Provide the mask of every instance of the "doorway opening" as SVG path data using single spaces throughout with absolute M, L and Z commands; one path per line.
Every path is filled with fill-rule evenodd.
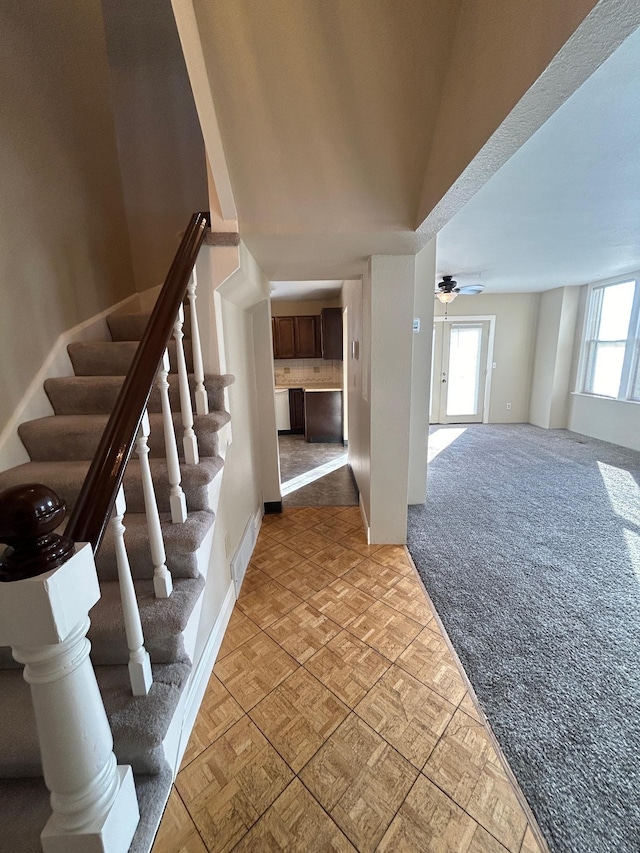
M 434 325 L 430 413 L 430 422 L 438 424 L 469 423 L 488 423 L 495 317 L 490 316 L 476 317 L 436 318 Z
M 271 308 L 276 420 L 282 501 L 284 506 L 341 505 L 357 504 L 358 500 L 348 462 L 346 445 L 348 441 L 348 407 L 345 352 L 348 329 L 345 306 L 342 301 L 342 281 L 271 281 Z

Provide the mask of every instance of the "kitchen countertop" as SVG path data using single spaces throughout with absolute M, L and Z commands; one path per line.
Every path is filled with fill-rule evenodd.
M 315 384 L 306 384 L 308 385 L 297 383 L 299 384 L 287 385 L 275 385 L 275 391 L 281 391 L 290 390 L 294 388 L 303 388 L 303 390 L 308 392 L 319 391 L 343 391 L 342 387 L 339 387 L 334 384 L 323 384 L 319 383 Z

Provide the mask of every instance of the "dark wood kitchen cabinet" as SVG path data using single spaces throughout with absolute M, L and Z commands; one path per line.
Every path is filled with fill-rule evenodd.
M 295 335 L 295 317 L 274 317 L 273 337 L 274 345 L 274 358 L 296 358 Z
M 304 390 L 301 388 L 290 388 L 289 394 L 290 429 L 292 433 L 303 433 L 305 426 L 305 401 Z
M 279 359 L 306 358 L 321 358 L 319 315 L 301 315 L 299 316 L 282 316 L 272 318 L 273 326 L 273 336 L 274 358 Z
M 342 318 L 342 309 L 338 307 L 331 308 L 323 308 L 321 314 L 321 342 L 322 358 L 341 360 L 343 359 L 343 341 Z
M 342 391 L 314 391 L 304 392 L 305 439 L 310 442 L 343 442 L 342 426 L 343 414 L 342 408 L 343 400 Z
M 298 358 L 314 358 L 317 354 L 317 345 L 316 341 L 317 335 L 317 317 L 312 315 L 307 316 L 297 316 L 293 318 L 295 322 L 296 349 Z

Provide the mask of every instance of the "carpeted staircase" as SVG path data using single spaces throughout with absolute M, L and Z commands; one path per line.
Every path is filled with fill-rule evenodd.
M 173 594 L 167 599 L 155 599 L 139 461 L 133 452 L 123 482 L 127 504 L 125 540 L 137 594 L 145 641 L 153 667 L 153 685 L 147 697 L 132 697 L 127 666 L 128 659 L 112 531 L 108 530 L 96 559 L 102 597 L 90 613 L 91 656 L 113 734 L 117 763 L 132 765 L 142 818 L 130 850 L 136 853 L 148 852 L 173 779 L 163 743 L 191 671 L 197 614 L 192 615 L 205 583 L 198 569 L 198 551 L 214 521 L 209 498 L 209 486 L 222 469 L 222 459 L 218 454 L 218 430 L 230 420 L 224 408 L 224 388 L 234 380 L 232 376 L 206 376 L 210 415 L 194 415 L 194 429 L 199 441 L 200 464 L 184 464 L 177 375 L 170 377 L 170 396 L 181 463 L 182 483 L 189 513 L 185 524 L 172 524 L 169 515 L 169 488 L 159 392 L 153 388 L 148 407 L 151 429 L 149 441 L 151 466 L 169 568 L 173 578 Z M 0 490 L 21 483 L 42 483 L 50 487 L 72 508 L 148 318 L 147 314 L 113 314 L 108 320 L 112 341 L 71 344 L 68 349 L 75 376 L 49 379 L 44 384 L 55 414 L 22 424 L 18 431 L 32 461 L 0 473 Z M 41 777 L 40 755 L 28 687 L 8 648 L 0 651 L 0 849 L 18 853 L 41 853 L 39 835 L 50 813 L 48 794 Z M 188 369 L 192 369 L 187 305 L 184 342 Z M 174 342 L 169 347 L 172 369 L 176 366 Z M 190 373 L 192 393 L 195 384 Z

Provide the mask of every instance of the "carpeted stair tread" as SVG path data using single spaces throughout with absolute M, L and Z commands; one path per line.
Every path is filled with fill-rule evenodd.
M 0 779 L 0 817 L 2 824 L 2 849 L 12 853 L 42 853 L 40 835 L 51 814 L 50 794 L 41 777 L 15 779 Z M 172 775 L 170 767 L 165 763 L 157 775 L 135 774 L 134 778 L 140 815 L 140 820 L 128 853 L 149 853 L 172 785 Z
M 0 779 L 0 813 L 1 835 L 0 849 L 9 853 L 42 853 L 40 835 L 51 814 L 50 795 L 41 776 L 34 778 Z M 148 853 L 144 848 L 140 848 L 140 852 Z
M 0 473 L 0 489 L 23 483 L 42 483 L 50 487 L 66 501 L 68 511 L 73 507 L 85 478 L 89 465 L 88 461 L 27 462 Z M 188 511 L 209 510 L 208 485 L 223 467 L 223 459 L 217 457 L 203 457 L 198 465 L 181 464 L 182 486 L 186 496 Z M 140 475 L 139 460 L 132 458 L 127 467 L 124 478 L 125 495 L 129 512 L 144 513 L 144 503 Z M 159 512 L 169 512 L 169 487 L 166 459 L 151 459 L 150 462 Z
M 194 607 L 204 588 L 204 579 L 200 576 L 196 578 L 175 579 L 171 597 L 164 599 L 156 599 L 151 579 L 134 581 L 146 648 L 153 663 L 168 663 L 187 659 L 182 635 Z M 101 598 L 90 612 L 91 626 L 88 634 L 92 647 L 91 655 L 94 665 L 106 665 L 127 664 L 129 657 L 125 634 L 119 583 L 115 581 L 104 581 L 100 584 Z
M 87 375 L 103 376 L 126 375 L 138 345 L 138 341 L 124 342 L 76 342 L 68 345 L 68 352 L 76 375 Z M 193 372 L 193 363 L 191 347 L 191 341 L 185 337 L 184 342 L 185 355 L 188 371 Z M 175 341 L 171 340 L 168 344 L 168 348 L 172 373 L 176 373 L 177 367 L 175 348 Z
M 152 846 L 171 788 L 173 779 L 171 769 L 165 761 L 165 766 L 155 775 L 140 774 L 134 775 L 140 815 L 140 820 L 128 853 L 148 853 Z
M 197 556 L 196 552 L 213 524 L 215 517 L 214 513 L 208 510 L 189 512 L 186 522 L 179 524 L 172 524 L 169 513 L 162 513 L 160 519 L 162 528 L 168 567 L 174 578 L 193 578 L 198 576 Z M 154 569 L 149 546 L 148 528 L 145 515 L 141 513 L 127 513 L 125 520 L 126 531 L 125 540 L 133 577 L 144 579 L 152 578 Z M 115 558 L 115 543 L 112 528 L 108 527 L 95 562 L 100 580 L 117 580 L 117 568 Z
M 18 429 L 19 435 L 32 461 L 81 460 L 92 460 L 109 418 L 107 414 L 80 414 L 76 415 L 54 415 L 36 419 L 21 424 Z M 217 431 L 231 419 L 227 412 L 213 412 L 207 415 L 194 415 L 193 421 L 194 431 L 197 436 L 200 456 L 214 456 L 218 450 Z M 162 415 L 152 412 L 149 416 L 150 432 L 148 443 L 151 456 L 159 457 L 165 455 L 164 433 Z M 184 457 L 182 438 L 183 430 L 181 415 L 174 412 L 173 420 L 179 456 Z
M 36 732 L 36 726 L 29 686 L 24 680 L 21 667 L 0 671 L 0 694 L 2 701 L 0 708 L 0 777 L 4 778 L 10 776 L 23 777 L 42 776 L 41 762 Z
M 113 735 L 115 753 L 119 764 L 130 764 L 135 773 L 157 773 L 162 771 L 165 761 L 162 744 L 191 670 L 191 666 L 187 661 L 168 664 L 154 664 L 152 668 L 154 682 L 147 697 L 132 697 L 127 667 L 122 665 L 112 666 L 95 666 L 96 676 Z M 24 680 L 21 670 L 0 671 L 0 687 L 2 698 L 0 714 L 0 779 L 40 777 L 42 773 L 39 747 L 29 687 Z M 2 802 L 0 800 L 0 817 L 4 822 Z
M 57 415 L 98 414 L 109 414 L 113 409 L 124 379 L 122 375 L 112 376 L 74 376 L 50 378 L 45 381 L 44 386 L 54 411 Z M 234 382 L 234 376 L 228 375 L 205 375 L 204 383 L 209 400 L 210 411 L 222 410 L 224 406 L 223 389 Z M 172 407 L 175 411 L 179 410 L 179 387 L 174 375 L 170 380 L 169 396 Z M 161 412 L 160 392 L 155 385 L 148 400 L 148 412 Z M 189 373 L 189 381 L 192 394 L 192 403 L 195 413 L 195 376 Z

